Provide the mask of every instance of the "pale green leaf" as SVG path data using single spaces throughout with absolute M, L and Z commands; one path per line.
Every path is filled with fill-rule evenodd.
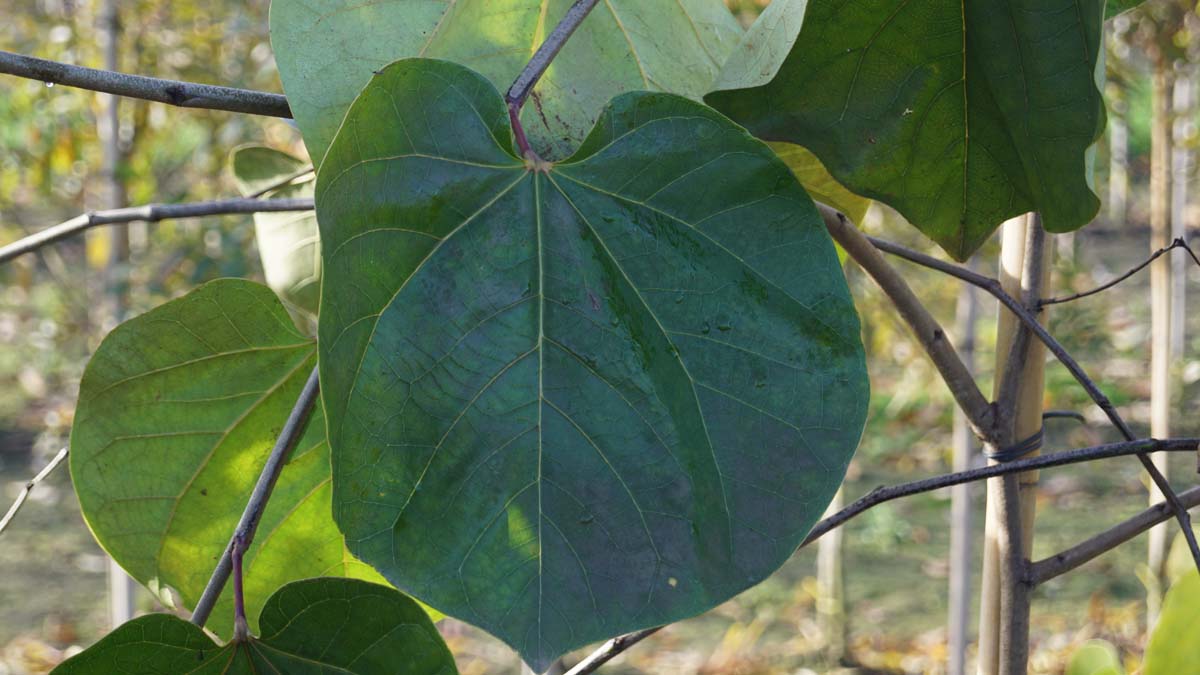
M 234 530 L 263 465 L 316 360 L 316 344 L 297 330 L 279 300 L 265 286 L 242 280 L 227 279 L 214 281 L 119 326 L 106 337 L 84 371 L 71 438 L 70 468 L 83 515 L 98 541 L 134 578 L 162 592 L 173 588 L 187 608 L 194 606 Z M 320 575 L 341 575 L 380 579 L 370 568 L 351 558 L 331 517 L 330 468 L 322 412 L 318 409 L 281 476 L 261 522 L 255 542 L 246 555 L 248 609 L 253 617 L 271 593 L 289 581 Z M 231 627 L 231 590 L 227 587 L 213 616 L 212 627 L 222 633 Z
M 1200 574 L 1194 570 L 1173 584 L 1166 596 L 1160 616 L 1147 645 L 1143 666 L 1143 675 L 1200 675 Z
M 319 235 L 314 213 L 256 213 L 254 217 L 257 244 L 267 285 L 287 303 L 313 317 L 318 314 L 321 276 Z M 302 171 L 308 165 L 303 160 L 265 146 L 246 145 L 235 149 L 231 162 L 231 169 L 241 192 L 246 195 L 258 193 Z M 312 198 L 315 178 L 310 174 L 263 194 L 263 198 Z
M 319 173 L 317 199 L 326 273 L 319 332 L 322 384 L 334 457 L 335 516 L 352 550 L 407 592 L 504 639 L 538 670 L 564 652 L 629 630 L 664 624 L 703 612 L 762 580 L 791 556 L 839 486 L 863 428 L 868 392 L 859 324 L 831 241 L 816 210 L 790 171 L 767 146 L 710 109 L 677 95 L 632 92 L 613 100 L 575 156 L 558 165 L 528 164 L 516 157 L 503 98 L 484 77 L 444 61 L 405 60 L 387 67 L 356 100 Z M 429 119 L 426 134 L 403 132 Z
M 271 8 L 271 38 L 282 81 L 311 156 L 320 163 L 351 102 L 368 82 L 374 71 L 399 58 L 417 56 L 450 60 L 470 66 L 488 77 L 499 88 L 507 88 L 575 0 L 381 0 L 374 2 L 351 2 L 347 0 L 273 0 Z M 608 99 L 621 92 L 643 89 L 668 91 L 698 97 L 709 89 L 720 67 L 741 35 L 741 28 L 720 0 L 603 0 L 580 26 L 534 91 L 522 119 L 534 148 L 547 157 L 563 157 L 583 139 Z M 417 120 L 412 135 L 426 134 L 433 120 Z

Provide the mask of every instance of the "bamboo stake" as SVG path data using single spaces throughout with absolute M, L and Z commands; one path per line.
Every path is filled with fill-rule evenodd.
M 1170 404 L 1171 268 L 1172 256 L 1166 254 L 1150 265 L 1151 299 L 1151 316 L 1150 411 L 1152 436 L 1168 437 L 1170 429 Z M 1165 59 L 1159 58 L 1155 64 L 1152 93 L 1151 162 L 1151 233 L 1151 251 L 1165 246 L 1170 242 L 1170 192 L 1171 138 L 1169 124 L 1170 73 Z M 1160 611 L 1164 582 L 1165 563 L 1169 546 L 1168 528 L 1162 524 L 1151 529 L 1148 540 L 1147 626 L 1153 626 Z M 1158 454 L 1150 458 L 1162 474 L 1169 478 L 1169 467 L 1166 455 Z M 1149 484 L 1149 504 L 1155 504 L 1163 498 L 1156 485 Z
M 964 675 L 966 671 L 966 649 L 968 641 L 971 582 L 972 548 L 971 515 L 971 486 L 965 484 L 951 488 L 949 599 L 948 626 L 948 675 Z M 956 332 L 959 339 L 959 351 L 965 367 L 972 373 L 975 368 L 976 327 L 979 303 L 975 287 L 965 283 L 960 290 L 958 299 Z M 957 407 L 954 414 L 953 441 L 953 471 L 960 472 L 970 468 L 977 444 L 964 415 Z M 977 258 L 972 258 L 968 264 L 972 269 L 976 266 Z
M 817 565 L 817 597 L 816 606 L 819 626 L 825 643 L 825 652 L 830 664 L 839 664 L 846 658 L 847 621 L 844 590 L 843 530 L 839 528 L 818 540 Z M 844 490 L 840 488 L 827 508 L 826 516 L 830 516 L 840 511 L 844 505 Z
M 1015 563 L 1026 560 L 1031 553 L 1037 472 L 1032 472 L 988 481 L 982 580 L 978 674 L 987 675 L 1024 671 L 1028 647 L 1028 602 L 1029 588 Z M 1029 438 L 1041 430 L 1044 377 L 1045 347 L 1034 340 L 1014 356 L 1012 347 L 1021 337 L 1021 324 L 1011 312 L 1000 310 L 997 332 L 995 392 L 1002 415 L 1011 421 L 1011 427 L 999 431 L 1008 444 Z M 1002 285 L 1009 294 L 1036 302 L 1039 288 L 1045 286 L 1049 271 L 1049 251 L 1043 251 L 1038 260 L 1025 260 L 1031 229 L 1041 227 L 1032 217 L 1020 217 L 1004 224 L 999 277 Z M 1014 391 L 1001 393 L 1014 382 Z

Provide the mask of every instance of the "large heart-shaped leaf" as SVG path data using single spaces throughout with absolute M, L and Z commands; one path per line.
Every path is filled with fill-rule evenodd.
M 765 578 L 790 556 L 835 492 L 861 433 L 868 393 L 858 321 L 833 246 L 813 205 L 787 168 L 765 145 L 707 107 L 671 94 L 633 93 L 614 99 L 576 155 L 560 165 L 517 159 L 502 97 L 483 77 L 447 61 L 405 60 L 386 68 L 356 100 L 318 175 L 317 200 L 326 274 L 319 331 L 322 384 L 334 460 L 335 516 L 352 550 L 403 589 L 506 640 L 537 669 L 567 650 L 635 628 L 658 625 L 700 613 Z
M 171 602 L 167 589 L 175 589 L 186 606 L 193 607 L 231 536 L 269 452 L 316 361 L 316 344 L 296 330 L 283 306 L 269 289 L 246 280 L 216 280 L 119 326 L 106 337 L 84 371 L 71 439 L 70 470 L 84 517 L 100 544 L 134 577 Z M 322 414 L 318 409 L 281 476 L 261 522 L 257 538 L 245 557 L 248 574 L 245 599 L 253 617 L 271 593 L 287 582 L 312 576 L 343 575 L 383 580 L 349 555 L 331 516 L 330 468 Z M 230 626 L 231 590 L 226 588 L 209 626 L 224 633 Z
M 280 589 L 265 603 L 259 623 L 262 636 L 218 646 L 202 629 L 173 615 L 151 614 L 126 623 L 88 649 L 59 665 L 53 675 L 160 675 L 205 674 L 258 675 L 264 673 L 283 673 L 290 675 L 454 675 L 457 671 L 451 654 L 421 607 L 393 589 L 356 580 L 325 578 L 294 582 Z
M 267 285 L 288 304 L 313 317 L 318 314 L 321 276 L 319 237 L 315 213 L 256 213 L 254 219 L 257 245 Z M 312 198 L 315 180 L 311 174 L 270 190 L 302 171 L 308 164 L 302 160 L 266 146 L 248 145 L 236 148 L 229 164 L 240 191 L 246 195 L 260 193 L 267 198 Z
M 1006 218 L 1038 210 L 1048 231 L 1065 232 L 1087 225 L 1100 206 L 1090 187 L 1090 149 L 1104 127 L 1104 109 L 1096 78 L 1104 0 L 998 0 L 971 2 L 956 0 L 792 0 L 770 5 L 736 52 L 707 101 L 763 138 L 793 142 L 811 149 L 840 182 L 854 192 L 891 205 L 956 258 L 965 260 Z
M 342 0 L 273 0 L 270 13 L 272 43 L 283 84 L 311 156 L 320 163 L 351 102 L 371 78 L 372 72 L 400 58 L 418 56 L 456 61 L 478 70 L 499 87 L 508 87 L 575 0 L 379 0 L 371 3 Z M 598 5 L 561 52 L 535 90 L 522 119 L 533 144 L 544 156 L 565 156 L 585 137 L 605 103 L 616 94 L 636 89 L 662 90 L 697 97 L 708 91 L 722 63 L 741 36 L 741 28 L 721 0 L 605 0 Z M 426 121 L 421 119 L 418 133 L 427 133 Z

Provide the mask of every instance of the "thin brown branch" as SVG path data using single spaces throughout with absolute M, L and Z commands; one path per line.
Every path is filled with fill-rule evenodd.
M 1149 452 L 1194 452 L 1200 449 L 1200 438 L 1181 438 L 1168 440 L 1146 439 L 1076 449 L 972 469 L 892 486 L 878 487 L 835 514 L 818 522 L 799 546 L 797 550 L 811 544 L 824 535 L 874 507 L 893 500 L 955 486 L 1028 471 Z M 640 631 L 615 638 L 607 642 L 569 671 L 566 675 L 587 675 L 662 627 Z
M 301 438 L 317 402 L 319 394 L 318 370 L 314 367 L 291 412 L 265 464 L 237 526 L 201 597 L 197 603 L 191 618 L 193 624 L 204 627 L 233 569 L 235 547 L 240 546 L 243 551 L 249 547 L 275 485 L 294 448 Z
M 1200 267 L 1200 259 L 1183 238 L 1177 238 L 1169 245 L 1157 250 L 1146 260 L 1128 271 L 1104 284 L 1090 290 L 1063 297 L 1050 298 L 1040 300 L 1039 305 L 1043 307 L 1054 304 L 1065 303 L 1098 294 L 1115 286 L 1128 279 L 1147 267 L 1158 258 L 1174 249 L 1181 248 L 1185 250 L 1196 264 Z
M 938 369 L 976 435 L 986 440 L 995 440 L 995 423 L 993 407 L 984 396 L 942 328 L 915 295 L 901 276 L 887 263 L 868 239 L 857 230 L 845 215 L 823 204 L 817 205 L 831 235 L 877 283 L 892 301 Z
M 313 199 L 263 199 L 243 198 L 179 204 L 154 204 L 86 213 L 26 237 L 0 248 L 0 264 L 6 263 L 17 257 L 78 234 L 96 226 L 137 222 L 158 222 L 163 220 L 193 218 L 220 215 L 274 212 L 308 211 L 314 208 Z
M 1172 518 L 1172 505 L 1165 501 L 1153 506 L 1133 517 L 1071 548 L 1040 561 L 1033 563 L 1031 568 L 1030 579 L 1033 584 L 1040 584 L 1076 568 L 1130 540 L 1155 526 Z M 1200 504 L 1200 487 L 1194 487 L 1178 494 L 1179 501 L 1187 508 L 1194 508 Z
M 35 487 L 54 471 L 67 457 L 70 449 L 64 447 L 54 456 L 48 464 L 24 485 L 14 502 L 0 521 L 0 535 L 4 532 L 21 509 Z
M 982 288 L 995 297 L 1025 325 L 1067 369 L 1126 440 L 1133 440 L 1135 435 L 1107 397 L 1068 351 L 1037 321 L 1036 316 L 1003 289 L 999 281 L 983 275 L 893 243 L 871 237 L 866 237 L 876 248 L 923 266 L 940 271 Z M 1144 452 L 1138 455 L 1138 460 L 1172 507 L 1186 541 L 1195 564 L 1200 570 L 1200 547 L 1191 526 L 1190 515 L 1167 480 Z
M 0 50 L 0 73 L 41 81 L 50 84 L 58 84 L 121 96 L 158 102 L 181 107 L 217 110 L 285 118 L 292 117 L 285 95 L 249 90 L 140 76 L 67 64 L 8 52 Z

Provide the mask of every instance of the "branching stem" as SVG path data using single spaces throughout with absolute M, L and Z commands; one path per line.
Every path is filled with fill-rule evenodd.
M 995 297 L 1025 325 L 1067 369 L 1119 432 L 1127 440 L 1133 440 L 1135 435 L 1108 398 L 1074 358 L 1037 320 L 1035 315 L 1003 289 L 999 281 L 964 268 L 890 242 L 871 237 L 867 237 L 876 248 L 918 264 L 947 274 L 977 286 Z M 1190 515 L 1167 480 L 1145 453 L 1136 455 L 1143 467 L 1170 504 L 1187 543 L 1194 563 L 1200 570 L 1200 547 L 1191 526 Z
M 300 439 L 317 403 L 319 391 L 318 370 L 314 367 L 292 410 L 274 447 L 266 462 L 239 522 L 191 617 L 191 623 L 202 627 L 207 621 L 234 567 L 234 550 L 239 546 L 243 552 L 249 547 L 275 485 L 292 451 Z M 242 593 L 235 593 L 239 598 Z
M 521 110 L 537 83 L 574 32 L 597 4 L 599 0 L 576 0 L 553 30 L 544 41 L 510 87 L 505 97 L 516 142 L 522 157 L 533 162 L 541 161 L 531 147 L 520 119 Z

